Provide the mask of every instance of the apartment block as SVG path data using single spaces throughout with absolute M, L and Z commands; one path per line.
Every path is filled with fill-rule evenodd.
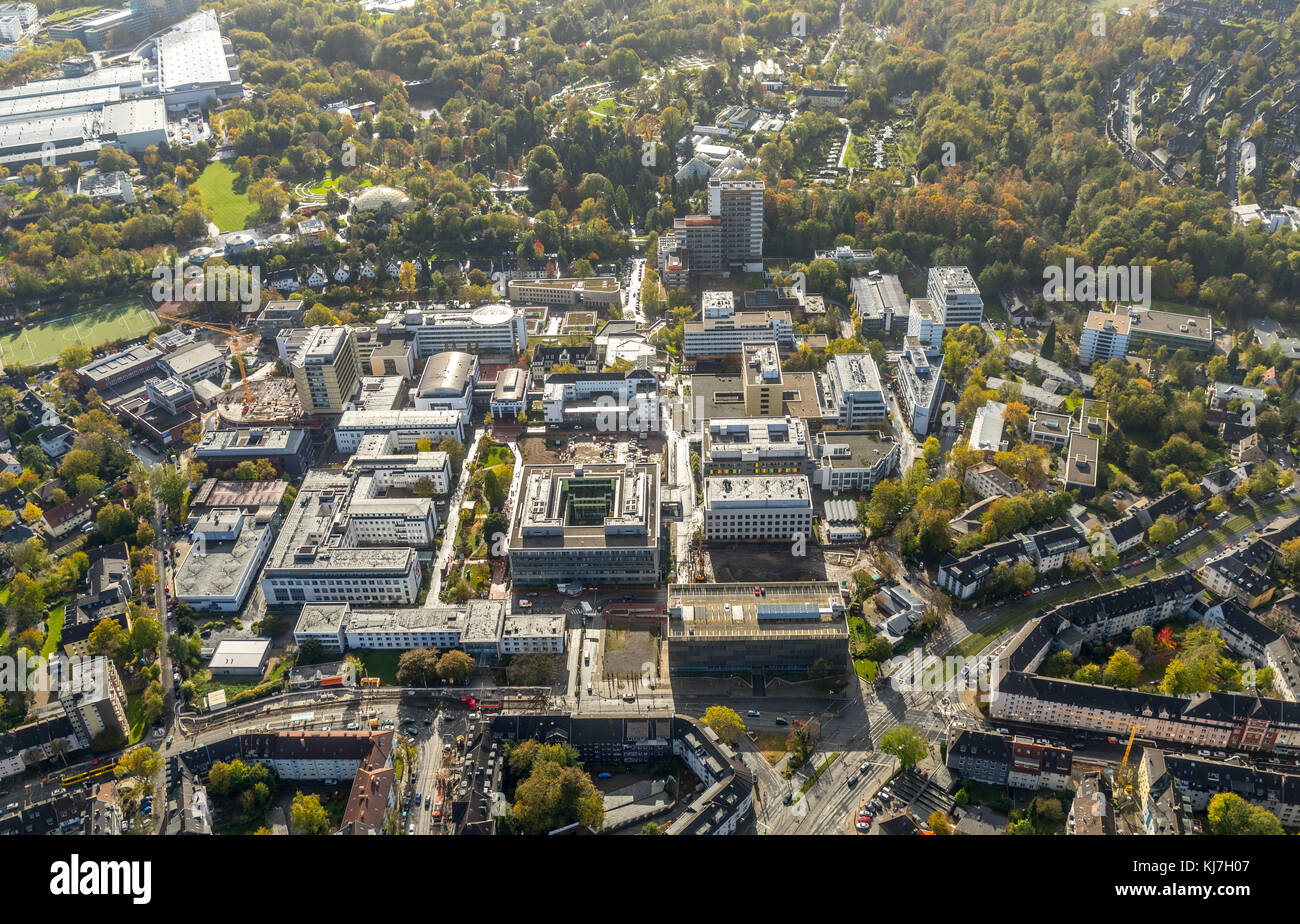
M 1094 310 L 1089 313 L 1081 334 L 1079 349 L 1079 363 L 1082 368 L 1089 368 L 1095 363 L 1104 363 L 1112 359 L 1124 359 L 1127 354 L 1129 346 L 1131 319 L 1128 314 L 1113 314 Z

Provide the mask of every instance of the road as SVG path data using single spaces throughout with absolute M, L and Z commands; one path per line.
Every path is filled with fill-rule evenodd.
M 1026 600 L 1022 598 L 1012 598 L 995 606 L 974 611 L 955 611 L 942 635 L 931 640 L 931 647 L 940 654 L 946 653 L 970 636 L 981 632 L 1005 617 L 1012 610 L 1023 606 Z M 1253 514 L 1253 520 L 1233 532 L 1216 537 L 1216 541 L 1199 552 L 1179 570 L 1195 571 L 1206 561 L 1218 554 L 1229 543 L 1234 544 L 1248 533 L 1259 529 L 1275 518 L 1290 512 L 1300 505 L 1298 501 L 1289 501 L 1277 507 L 1266 509 L 1254 505 L 1247 515 Z M 1034 596 L 1035 610 L 1049 608 L 1061 602 L 1067 602 L 1062 598 L 1077 599 L 1079 583 L 1095 585 L 1099 594 L 1107 589 L 1101 580 L 1093 575 L 1070 583 L 1068 588 L 1057 586 Z M 1161 565 L 1162 559 L 1154 557 L 1150 562 L 1124 573 L 1126 579 L 1149 576 Z M 1125 562 L 1130 561 L 1142 554 L 1137 550 L 1130 550 L 1125 553 Z M 1031 612 L 1022 622 L 1033 617 Z

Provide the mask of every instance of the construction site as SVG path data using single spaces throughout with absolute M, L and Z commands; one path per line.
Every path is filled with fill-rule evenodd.
M 245 388 L 237 389 L 233 388 L 220 399 L 217 409 L 222 422 L 233 427 L 298 424 L 303 416 L 302 408 L 293 379 L 267 377 L 247 379 Z

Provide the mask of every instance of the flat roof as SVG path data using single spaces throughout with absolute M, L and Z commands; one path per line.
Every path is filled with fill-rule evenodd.
M 1126 312 L 1130 320 L 1130 336 L 1136 336 L 1144 334 L 1189 339 L 1208 345 L 1213 340 L 1213 323 L 1209 316 L 1179 314 L 1134 306 L 1119 309 Z
M 268 637 L 256 639 L 223 639 L 217 646 L 208 666 L 213 670 L 234 669 L 253 669 L 261 666 L 271 646 L 271 641 Z
M 206 540 L 201 547 L 197 544 L 190 547 L 175 574 L 174 581 L 175 594 L 179 599 L 229 598 L 243 582 L 246 576 L 260 565 L 257 550 L 269 528 L 269 524 L 257 524 L 249 517 L 245 517 L 236 540 Z
M 1070 437 L 1067 453 L 1066 483 L 1095 487 L 1097 483 L 1097 476 L 1100 442 L 1095 438 L 1076 433 Z
M 1101 332 L 1107 331 L 1122 335 L 1128 335 L 1131 323 L 1130 315 L 1126 313 L 1113 313 L 1091 310 L 1088 314 L 1085 324 L 1085 329 Z
M 161 35 L 156 41 L 160 87 L 166 92 L 200 86 L 231 83 L 238 80 L 237 72 L 233 73 L 227 58 L 226 48 L 215 12 L 206 9 L 195 14 Z
M 704 478 L 704 498 L 706 507 L 758 507 L 769 506 L 812 508 L 809 478 L 805 476 L 714 476 Z

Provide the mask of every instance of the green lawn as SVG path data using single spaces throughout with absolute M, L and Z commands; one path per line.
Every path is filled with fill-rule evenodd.
M 0 336 L 0 361 L 7 365 L 40 366 L 55 362 L 63 348 L 80 343 L 94 351 L 105 344 L 143 336 L 158 324 L 157 316 L 136 297 L 114 299 L 92 308 L 36 326 L 25 327 Z
M 142 708 L 143 692 L 136 692 L 127 695 L 127 716 L 129 728 L 129 744 L 135 744 L 143 738 L 145 730 Z
M 367 676 L 380 678 L 381 685 L 396 685 L 396 680 L 398 661 L 402 652 L 392 650 L 376 649 L 359 649 L 351 652 L 361 659 Z
M 47 628 L 46 639 L 41 652 L 42 657 L 48 658 L 60 648 L 61 635 L 65 620 L 65 605 L 61 604 L 50 611 L 46 623 Z
M 214 221 L 222 232 L 242 230 L 246 228 L 256 210 L 245 194 L 235 191 L 235 184 L 239 179 L 236 173 L 225 162 L 215 161 L 208 164 L 194 185 L 201 193 L 204 205 L 212 212 Z

